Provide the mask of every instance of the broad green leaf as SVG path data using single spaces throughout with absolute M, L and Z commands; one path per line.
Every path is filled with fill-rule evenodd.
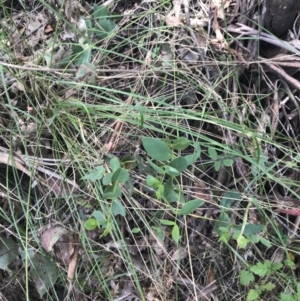
M 96 37 L 100 39 L 98 40 L 102 40 L 108 37 L 110 32 L 111 32 L 115 29 L 116 25 L 116 23 L 109 19 L 101 19 L 96 23 L 98 23 L 93 30 Z
M 230 167 L 233 165 L 234 161 L 231 159 L 223 159 L 222 162 L 225 166 Z
M 224 231 L 221 231 L 220 228 L 223 227 L 227 229 L 229 229 L 231 224 L 230 221 L 230 219 L 227 213 L 223 212 L 221 212 L 215 223 L 214 228 L 215 232 L 220 236 L 222 235 Z
M 66 57 L 66 58 L 62 60 L 67 60 L 67 63 L 72 62 L 77 67 L 84 63 L 90 63 L 91 61 L 91 55 L 92 57 L 91 49 L 90 47 L 86 47 L 84 48 L 80 45 L 77 44 L 72 47 L 72 54 L 70 58 Z M 84 46 L 86 46 L 85 44 Z
M 134 188 L 133 183 L 131 178 L 129 177 L 127 181 L 124 183 L 125 189 L 126 187 L 126 192 L 123 193 L 127 196 L 128 196 L 129 199 L 133 194 Z
M 112 185 L 106 188 L 105 187 L 103 198 L 106 199 L 117 199 L 122 193 L 120 186 L 117 184 L 113 185 Z
M 217 173 L 220 169 L 221 167 L 221 161 L 217 160 L 218 161 L 214 161 L 214 168 Z
M 272 246 L 270 242 L 263 237 L 261 236 L 260 235 L 259 239 L 262 244 L 268 248 L 270 248 Z
M 300 299 L 296 299 L 291 296 L 291 295 L 284 293 L 280 293 L 280 301 L 293 301 L 297 300 L 297 301 Z
M 185 157 L 178 157 L 171 161 L 168 165 L 174 168 L 179 172 L 183 172 L 188 166 L 189 165 Z
M 100 211 L 97 210 L 93 211 L 92 215 L 96 220 L 98 224 L 98 225 L 105 226 L 106 226 L 107 222 L 106 218 L 105 217 L 101 211 Z
M 291 259 L 286 259 L 284 262 L 284 264 L 285 266 L 291 268 L 289 269 L 295 270 L 297 267 L 294 261 L 290 260 Z
M 259 294 L 256 290 L 252 289 L 250 289 L 247 295 L 247 301 L 253 301 L 258 299 L 259 298 Z
M 208 149 L 208 153 L 209 157 L 213 160 L 217 160 L 218 158 L 218 154 L 216 150 L 214 149 L 216 148 L 210 147 Z
M 36 253 L 36 254 L 31 260 L 31 267 L 29 273 L 32 280 L 42 300 L 46 297 L 43 295 L 47 294 L 49 289 L 53 288 L 60 274 L 57 265 L 57 263 L 47 256 L 45 256 L 40 253 Z
M 172 238 L 175 242 L 177 245 L 179 242 L 180 236 L 180 232 L 179 228 L 177 224 L 174 224 L 172 231 Z
M 87 174 L 83 177 L 82 178 L 83 180 L 87 180 L 96 181 L 102 179 L 102 178 L 105 173 L 105 168 L 102 166 L 97 166 L 94 171 L 90 172 L 92 173 Z
M 283 264 L 281 263 L 273 263 L 272 266 L 272 271 L 276 271 L 281 269 L 283 266 Z
M 191 213 L 197 209 L 198 208 L 202 206 L 205 202 L 202 200 L 198 199 L 194 199 L 194 200 L 189 201 L 183 205 L 183 206 L 179 212 L 178 214 L 181 215 L 187 215 Z
M 89 75 L 91 77 L 93 75 L 95 75 L 95 70 L 96 70 L 95 66 L 88 62 L 84 62 L 82 63 L 81 63 L 76 73 L 76 79 L 79 79 L 85 76 L 85 75 Z
M 159 220 L 161 224 L 169 226 L 174 226 L 175 224 L 175 222 L 173 221 L 161 219 Z
M 160 227 L 153 227 L 153 231 L 154 230 L 156 235 L 159 239 L 163 241 L 165 236 L 164 230 Z
M 160 174 L 164 174 L 165 173 L 164 169 L 157 165 L 148 158 L 147 157 L 147 161 L 152 168 L 158 173 Z
M 275 286 L 276 288 L 275 284 L 274 284 L 270 282 L 263 284 L 260 286 L 261 290 L 270 291 L 274 290 Z
M 110 168 L 113 170 L 111 171 L 115 171 L 121 167 L 119 159 L 117 157 L 113 157 L 110 161 Z
M 92 17 L 95 19 L 98 19 L 108 17 L 110 14 L 108 9 L 107 6 L 100 5 L 100 6 L 96 4 L 94 4 L 93 9 Z
M 121 200 L 115 199 L 117 200 L 113 200 L 112 207 L 112 212 L 114 216 L 120 215 L 124 217 L 126 215 L 126 211 L 124 206 L 123 205 L 120 201 Z
M 264 227 L 262 225 L 250 224 L 246 224 L 244 228 L 243 236 L 244 235 L 248 236 L 249 235 L 256 234 L 262 231 Z M 242 225 L 238 225 L 233 227 L 236 232 L 240 232 L 241 231 L 243 226 Z
M 179 195 L 174 189 L 172 183 L 168 182 L 164 185 L 164 189 L 163 196 L 164 200 L 168 202 L 169 203 L 176 202 L 178 201 L 180 196 Z
M 141 230 L 142 229 L 138 228 L 134 227 L 136 228 L 131 229 L 131 232 L 135 234 L 138 233 L 142 232 L 141 231 Z
M 246 248 L 249 241 L 249 240 L 242 235 L 239 235 L 237 239 L 237 243 L 239 248 L 241 249 L 245 249 Z
M 190 140 L 184 137 L 179 137 L 181 138 L 178 138 L 174 141 L 172 146 L 175 150 L 179 150 L 180 151 L 184 150 L 191 144 Z
M 2 236 L 1 238 L 0 236 L 0 269 L 2 270 L 6 270 L 9 265 L 14 261 L 15 261 L 18 255 L 18 246 L 11 238 L 7 238 Z
M 300 153 L 299 155 L 298 153 L 294 159 L 299 163 L 300 163 Z
M 144 137 L 142 140 L 144 148 L 148 155 L 152 158 L 156 160 L 165 161 L 170 160 L 172 157 L 172 152 L 168 145 L 164 142 L 158 138 Z
M 270 274 L 271 270 L 271 266 L 270 261 L 267 260 L 263 263 L 258 263 L 250 268 L 250 271 L 255 274 L 262 277 L 267 275 Z
M 112 182 L 112 173 L 109 173 L 105 175 L 102 180 L 103 185 L 110 185 Z
M 221 207 L 230 208 L 233 202 L 235 202 L 241 200 L 241 196 L 237 191 L 233 189 L 226 192 L 223 196 L 220 203 Z
M 162 184 L 160 180 L 159 180 L 153 176 L 152 175 L 148 175 L 146 180 L 146 184 L 150 187 L 154 188 L 158 188 L 160 184 L 161 185 Z
M 221 233 L 223 234 L 219 237 L 218 242 L 221 242 L 228 243 L 228 242 L 230 238 L 230 233 L 228 232 L 223 232 L 225 233 Z
M 87 220 L 84 223 L 84 227 L 85 229 L 91 231 L 89 230 L 93 230 L 98 227 L 98 224 L 96 219 L 91 218 Z
M 157 192 L 156 190 L 156 195 L 159 200 L 163 197 L 164 193 L 164 190 L 165 188 L 163 184 L 160 184 L 158 187 Z
M 186 160 L 188 164 L 188 165 L 192 165 L 197 161 L 200 156 L 201 152 L 201 148 L 199 143 L 194 143 L 196 144 L 193 144 L 194 149 L 195 147 L 196 152 L 193 154 L 184 156 L 184 157 Z
M 250 283 L 254 281 L 254 275 L 250 272 L 246 270 L 242 270 L 240 276 L 240 284 L 244 286 L 248 286 Z
M 127 170 L 123 168 L 120 168 L 118 169 L 113 173 L 112 178 L 112 183 L 117 183 L 115 182 L 121 183 L 125 183 L 129 178 L 129 174 Z
M 113 21 L 109 19 L 102 19 L 98 21 L 98 22 L 102 29 L 103 29 L 104 33 L 108 33 L 112 32 L 115 28 L 116 27 L 116 23 Z
M 257 244 L 260 240 L 259 236 L 255 234 L 250 234 L 252 235 L 245 235 L 249 240 L 255 244 Z
M 164 167 L 166 171 L 166 173 L 170 176 L 174 177 L 175 176 L 179 176 L 180 174 L 180 172 L 176 169 L 170 166 L 166 165 Z

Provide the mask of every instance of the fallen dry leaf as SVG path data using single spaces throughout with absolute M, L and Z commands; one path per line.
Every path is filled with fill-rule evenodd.
M 57 242 L 63 235 L 67 235 L 69 232 L 68 230 L 63 227 L 59 225 L 56 225 L 46 230 L 42 235 L 40 241 L 43 248 L 46 252 L 50 252 L 53 248 L 53 247 Z

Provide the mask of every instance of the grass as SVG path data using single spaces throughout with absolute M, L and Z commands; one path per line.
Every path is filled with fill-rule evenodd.
M 178 58 L 178 50 L 188 36 L 183 28 L 166 26 L 165 19 L 171 8 L 171 1 L 144 4 L 134 12 L 124 16 L 121 2 L 106 15 L 102 15 L 106 28 L 116 27 L 101 34 L 95 22 L 90 29 L 93 33 L 81 41 L 83 35 L 64 13 L 51 9 L 58 16 L 48 39 L 40 35 L 40 43 L 32 47 L 33 33 L 26 38 L 29 21 L 17 29 L 12 26 L 3 26 L 0 50 L 4 58 L 0 64 L 2 113 L 1 118 L 1 150 L 19 158 L 31 177 L 2 161 L 1 176 L 2 197 L 0 210 L 1 232 L 0 259 L 5 254 L 12 254 L 1 267 L 0 282 L 8 299 L 15 291 L 21 300 L 80 300 L 130 300 L 135 297 L 141 300 L 202 300 L 205 290 L 208 298 L 216 297 L 222 300 L 261 300 L 265 299 L 298 300 L 299 288 L 297 269 L 299 250 L 296 236 L 292 237 L 287 229 L 292 227 L 295 218 L 274 212 L 278 205 L 272 199 L 275 190 L 282 196 L 298 198 L 298 136 L 296 118 L 287 121 L 285 114 L 276 115 L 273 90 L 265 84 L 271 76 L 261 66 L 238 69 L 244 63 L 227 51 L 221 52 L 208 43 L 206 57 L 211 79 L 206 78 L 200 61 L 192 62 Z M 172 160 L 154 160 L 145 146 L 145 137 L 156 138 L 172 150 Z M 198 144 L 199 156 L 177 176 L 170 177 L 166 169 L 173 159 L 197 153 Z M 35 19 L 38 13 L 43 16 L 50 7 L 41 1 L 21 13 Z M 41 239 L 47 228 L 65 232 L 50 237 L 51 251 L 47 253 Z M 185 204 L 194 199 L 205 200 L 189 214 L 179 214 Z M 106 148 L 118 122 L 122 124 L 112 150 L 108 152 Z M 179 137 L 188 139 L 191 144 L 183 150 L 173 149 L 174 142 Z M 77 41 L 63 40 L 60 34 L 68 31 L 77 35 Z M 9 25 L 16 21 L 8 9 L 3 18 Z M 95 220 L 103 226 L 86 230 L 87 220 L 92 224 Z M 116 171 L 129 175 L 123 183 L 116 175 Z M 288 99 L 286 106 L 287 114 L 296 108 Z M 19 46 L 14 45 L 17 30 L 21 32 Z M 59 47 L 66 49 L 63 60 L 58 54 Z M 47 289 L 37 285 L 39 278 L 45 281 Z M 149 185 L 149 175 L 156 179 L 157 185 Z M 272 126 L 277 119 L 279 124 L 274 132 Z M 122 18 L 110 18 L 116 11 Z M 123 194 L 114 197 L 119 187 Z M 281 87 L 280 92 L 285 95 L 285 88 Z M 7 84 L 13 78 L 15 85 Z M 16 259 L 15 249 L 21 257 Z M 105 197 L 109 191 L 113 197 Z M 39 27 L 37 33 L 44 33 Z

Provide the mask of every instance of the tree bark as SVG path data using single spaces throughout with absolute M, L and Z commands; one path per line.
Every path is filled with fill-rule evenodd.
M 295 20 L 297 14 L 300 7 L 300 0 L 263 0 L 264 2 L 263 6 L 266 10 L 264 17 L 264 22 L 263 27 L 275 35 L 280 38 L 285 38 L 289 28 L 291 29 Z

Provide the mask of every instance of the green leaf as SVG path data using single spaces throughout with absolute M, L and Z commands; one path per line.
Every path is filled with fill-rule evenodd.
M 246 236 L 249 240 L 255 244 L 257 244 L 260 240 L 259 236 L 255 234 L 251 234 L 251 235 Z
M 221 231 L 220 228 L 223 227 L 229 230 L 230 228 L 231 222 L 230 224 L 230 219 L 227 213 L 223 212 L 221 212 L 215 223 L 214 228 L 215 232 L 220 236 L 222 235 L 224 231 Z
M 92 16 L 94 19 L 98 19 L 108 17 L 110 15 L 107 6 L 102 6 L 104 5 L 97 6 L 99 5 L 95 4 L 94 3 Z
M 134 188 L 133 183 L 131 178 L 129 177 L 127 181 L 126 181 L 124 185 L 126 189 L 126 192 L 123 193 L 129 198 L 133 195 Z
M 117 169 L 113 174 L 112 177 L 112 183 L 117 183 L 115 182 L 121 183 L 125 183 L 129 178 L 129 173 L 126 169 L 122 168 Z
M 223 159 L 222 162 L 225 166 L 230 167 L 233 165 L 234 161 L 231 159 Z
M 296 299 L 292 297 L 292 296 L 285 293 L 280 293 L 280 301 L 295 301 Z M 298 298 L 297 300 L 299 300 Z
M 283 264 L 281 263 L 273 263 L 272 266 L 272 271 L 276 271 L 281 269 L 283 266 Z
M 248 235 L 256 234 L 263 230 L 263 226 L 262 225 L 250 224 L 246 224 L 245 228 L 244 229 L 243 235 L 249 236 Z M 243 226 L 242 225 L 238 225 L 233 227 L 236 232 L 240 232 L 241 231 Z
M 244 286 L 248 286 L 250 283 L 254 281 L 254 275 L 250 272 L 246 270 L 242 270 L 240 276 L 240 284 Z
M 202 206 L 205 202 L 203 200 L 199 199 L 195 199 L 190 201 L 189 201 L 183 205 L 183 206 L 179 212 L 178 214 L 181 215 L 187 215 L 191 213 L 197 209 L 198 208 Z
M 0 269 L 2 270 L 6 270 L 9 265 L 16 260 L 16 259 L 18 255 L 18 246 L 11 238 L 7 238 L 2 236 L 1 238 L 0 236 Z
M 267 275 L 270 274 L 271 270 L 271 264 L 269 260 L 267 260 L 263 263 L 258 263 L 250 268 L 250 271 L 255 274 L 262 277 Z
M 243 235 L 239 235 L 237 239 L 237 243 L 239 248 L 244 249 L 246 248 L 249 241 L 249 240 L 244 237 Z
M 164 190 L 165 188 L 163 184 L 160 184 L 158 187 L 157 191 L 156 189 L 156 196 L 159 200 L 163 197 L 164 193 Z
M 173 221 L 161 219 L 159 220 L 161 224 L 169 226 L 174 226 L 175 224 L 175 222 Z
M 216 148 L 210 147 L 208 149 L 208 153 L 209 157 L 213 160 L 217 160 L 218 158 L 218 154 L 216 150 L 214 149 Z
M 233 202 L 235 202 L 241 200 L 241 196 L 236 190 L 232 189 L 232 190 L 227 191 L 223 196 L 220 203 L 221 207 L 230 208 Z
M 260 287 L 262 291 L 271 291 L 276 287 L 273 283 L 269 282 L 267 283 L 260 286 Z
M 134 234 L 142 232 L 141 231 L 141 229 L 136 227 L 132 229 L 131 228 L 131 232 Z
M 88 74 L 90 76 L 95 75 L 95 74 L 96 69 L 95 66 L 88 62 L 84 62 L 82 63 L 81 63 L 76 73 L 76 79 L 79 79 L 83 77 Z
M 165 161 L 170 160 L 172 157 L 172 152 L 171 150 L 166 143 L 159 139 L 158 138 L 144 137 L 142 140 L 143 146 L 148 155 L 152 158 L 156 160 Z
M 190 155 L 187 155 L 183 157 L 187 160 L 188 165 L 192 165 L 197 161 L 200 156 L 201 152 L 201 148 L 199 143 L 194 143 L 196 144 L 193 144 L 194 149 L 195 147 L 196 152 L 194 154 Z
M 221 167 L 221 161 L 214 161 L 214 168 L 217 173 L 220 169 Z
M 174 168 L 179 172 L 183 172 L 188 166 L 189 165 L 185 157 L 179 157 L 171 161 L 168 165 Z
M 93 230 L 98 227 L 98 224 L 96 219 L 90 218 L 91 219 L 87 219 L 84 223 L 84 227 L 85 229 L 91 231 L 89 230 Z
M 56 263 L 49 256 L 45 256 L 42 254 L 37 252 L 34 257 L 32 257 L 30 261 L 31 263 L 31 267 L 29 273 L 32 280 L 42 300 L 45 298 L 45 294 L 48 293 L 49 289 L 53 288 L 58 278 L 60 273 Z
M 295 158 L 293 159 L 296 160 L 299 164 L 300 162 L 300 154 L 297 154 Z
M 109 173 L 105 175 L 102 180 L 103 185 L 110 185 L 112 182 L 112 173 Z
M 268 248 L 270 248 L 272 246 L 270 242 L 261 236 L 260 235 L 259 239 L 262 244 Z
M 256 290 L 252 289 L 250 289 L 247 295 L 247 301 L 253 301 L 258 299 L 259 298 L 259 294 Z
M 93 211 L 92 215 L 96 220 L 99 226 L 100 225 L 105 227 L 107 223 L 107 221 L 105 217 L 101 211 L 96 210 L 94 211 Z
M 96 181 L 101 179 L 105 173 L 105 168 L 102 166 L 97 166 L 95 169 L 95 170 L 81 178 L 83 180 L 87 180 Z
M 287 259 L 284 261 L 284 264 L 285 266 L 291 268 L 289 269 L 295 270 L 297 267 L 295 263 L 296 262 L 291 261 L 293 260 Z
M 90 63 L 92 54 L 91 49 L 88 45 L 83 45 L 86 47 L 82 47 L 81 45 L 74 45 L 72 48 L 72 53 L 71 57 L 67 57 L 62 61 L 66 60 L 66 62 L 59 62 L 64 64 L 67 62 L 68 64 L 71 60 L 75 66 L 78 67 L 82 64 L 85 63 Z
M 179 137 L 181 138 L 177 138 L 173 143 L 172 147 L 176 150 L 181 151 L 185 149 L 191 144 L 190 140 L 184 137 Z
M 228 242 L 230 238 L 230 234 L 229 232 L 226 232 L 222 233 L 218 240 L 218 242 L 221 242 L 228 243 Z
M 109 33 L 113 31 L 115 29 L 116 25 L 116 23 L 109 19 L 100 19 L 98 22 L 99 27 L 95 27 L 94 31 L 97 38 L 98 37 L 100 39 L 104 39 L 108 37 Z
M 179 228 L 177 224 L 174 224 L 172 231 L 172 238 L 175 242 L 177 245 L 179 242 L 180 236 L 180 232 Z
M 110 169 L 111 167 L 112 171 L 115 171 L 121 167 L 121 165 L 119 159 L 117 157 L 113 157 L 110 161 Z
M 113 185 L 112 185 L 106 188 L 105 188 L 103 196 L 104 199 L 117 199 L 122 193 L 120 186 L 117 184 Z
M 160 184 L 161 185 L 162 184 L 160 180 L 151 175 L 148 175 L 146 180 L 146 184 L 150 187 L 154 188 L 158 188 Z
M 124 217 L 126 215 L 126 211 L 124 206 L 123 205 L 120 201 L 121 200 L 115 199 L 117 200 L 113 200 L 112 207 L 112 212 L 114 216 L 120 215 Z
M 168 182 L 164 185 L 163 197 L 166 202 L 171 203 L 179 201 L 181 197 L 174 189 L 172 183 Z
M 153 227 L 153 231 L 154 230 L 156 235 L 159 239 L 163 241 L 164 239 L 165 234 L 163 229 L 160 227 Z
M 166 172 L 168 175 L 173 177 L 174 176 L 178 176 L 180 175 L 179 171 L 172 167 L 167 165 L 165 165 L 164 167 L 166 171 Z
M 147 157 L 147 161 L 152 168 L 159 174 L 165 174 L 165 173 L 164 169 L 160 167 L 153 162 L 148 158 Z

